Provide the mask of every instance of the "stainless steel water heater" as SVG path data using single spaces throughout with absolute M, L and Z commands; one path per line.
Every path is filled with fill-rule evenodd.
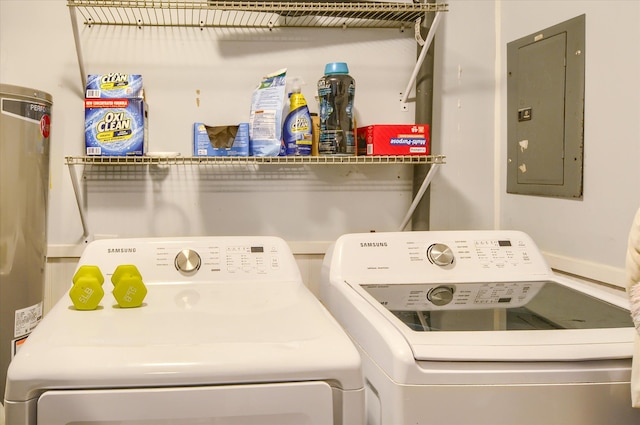
M 4 400 L 7 367 L 12 358 L 42 317 L 47 241 L 47 215 L 49 176 L 49 141 L 52 100 L 51 95 L 38 90 L 4 84 L 0 84 L 0 391 L 0 400 Z

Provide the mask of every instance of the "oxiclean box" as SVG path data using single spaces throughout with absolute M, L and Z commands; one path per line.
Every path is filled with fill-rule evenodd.
M 85 136 L 86 156 L 141 156 L 147 152 L 148 127 L 147 106 L 143 99 L 85 99 Z
M 108 73 L 110 74 L 94 74 L 88 75 L 85 93 L 85 98 L 106 98 L 110 99 L 129 98 L 133 98 L 144 99 L 144 94 L 143 87 L 142 76 L 137 74 Z
M 357 128 L 358 147 L 364 142 L 366 144 L 366 155 L 430 155 L 430 144 L 429 125 L 425 124 L 409 124 L 407 125 L 373 125 Z

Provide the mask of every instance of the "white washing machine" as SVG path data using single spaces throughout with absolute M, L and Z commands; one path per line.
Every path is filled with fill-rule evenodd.
M 351 234 L 340 237 L 326 255 L 322 271 L 321 299 L 350 335 L 361 353 L 365 380 L 367 423 L 371 425 L 445 424 L 492 425 L 587 425 L 640 424 L 640 409 L 632 409 L 630 399 L 630 368 L 635 333 L 624 292 L 609 291 L 554 274 L 547 265 L 533 241 L 524 233 L 512 231 L 434 231 L 417 232 Z
M 234 425 L 301 424 L 348 425 L 364 423 L 364 395 L 360 355 L 342 328 L 303 283 L 293 255 L 283 239 L 269 237 L 207 237 L 189 238 L 100 240 L 87 246 L 78 265 L 97 265 L 105 276 L 104 297 L 96 310 L 77 311 L 68 297 L 60 300 L 45 317 L 9 365 L 5 402 L 7 424 L 14 425 Z M 149 291 L 141 307 L 120 309 L 112 294 L 110 278 L 117 265 L 136 265 Z

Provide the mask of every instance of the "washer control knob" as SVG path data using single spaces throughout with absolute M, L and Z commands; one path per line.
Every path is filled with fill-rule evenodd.
M 443 306 L 449 304 L 453 300 L 454 288 L 447 286 L 439 286 L 430 290 L 427 294 L 427 299 L 432 303 L 437 306 Z
M 201 264 L 201 259 L 198 253 L 191 249 L 184 249 L 179 252 L 175 258 L 174 263 L 176 269 L 182 272 L 187 273 L 191 273 L 196 271 L 200 268 Z
M 430 261 L 435 264 L 439 266 L 446 266 L 452 264 L 454 260 L 454 256 L 453 252 L 447 245 L 440 243 L 435 243 L 430 246 L 427 250 L 427 256 Z

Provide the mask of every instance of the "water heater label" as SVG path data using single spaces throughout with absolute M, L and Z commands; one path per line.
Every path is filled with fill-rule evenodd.
M 45 104 L 7 98 L 1 98 L 1 109 L 3 114 L 8 115 L 28 121 L 40 124 L 44 115 L 49 116 L 51 112 L 50 106 Z
M 41 302 L 32 306 L 15 311 L 14 339 L 26 335 L 32 332 L 41 320 L 43 316 L 43 304 Z

